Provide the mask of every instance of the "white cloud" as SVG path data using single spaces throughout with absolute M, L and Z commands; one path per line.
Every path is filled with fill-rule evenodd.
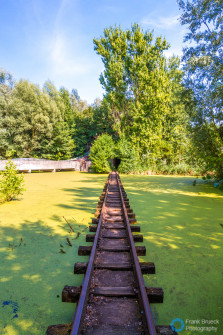
M 50 40 L 45 41 L 43 48 L 45 51 L 46 59 L 49 67 L 51 71 L 54 75 L 63 75 L 70 76 L 86 74 L 92 67 L 92 65 L 89 60 L 85 56 L 81 55 L 80 48 L 78 41 L 70 40 L 65 37 L 62 33 L 58 33 L 53 36 L 50 36 Z
M 149 25 L 155 27 L 153 28 L 169 29 L 174 27 L 179 24 L 179 15 L 174 15 L 176 16 L 162 17 L 158 17 L 148 16 L 142 19 L 141 22 L 144 25 Z

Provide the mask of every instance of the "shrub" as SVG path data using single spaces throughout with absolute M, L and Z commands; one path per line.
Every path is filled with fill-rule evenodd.
M 24 183 L 24 179 L 23 175 L 18 175 L 18 170 L 17 172 L 16 166 L 10 159 L 6 165 L 5 169 L 2 173 L 2 178 L 0 181 L 0 192 L 2 193 L 3 197 L 3 201 L 10 201 L 16 198 L 17 198 L 18 195 L 23 194 L 24 188 L 23 189 Z
M 99 136 L 94 142 L 90 150 L 90 155 L 89 155 L 92 162 L 92 170 L 95 172 L 102 173 L 106 173 L 110 172 L 113 168 L 111 161 L 115 156 L 115 145 L 111 135 L 106 134 L 102 134 L 104 135 Z
M 137 162 L 137 155 L 135 151 L 131 145 L 125 138 L 121 138 L 119 142 L 117 143 L 116 152 L 116 157 L 120 159 L 121 161 L 120 166 L 119 164 L 118 171 L 121 173 L 128 173 L 133 172 L 136 170 Z

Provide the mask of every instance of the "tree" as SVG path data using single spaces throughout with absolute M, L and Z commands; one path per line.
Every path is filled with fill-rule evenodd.
M 152 45 L 153 38 L 152 33 L 148 32 L 144 33 L 136 23 L 130 30 L 124 31 L 119 27 L 111 27 L 104 30 L 104 36 L 99 39 L 94 39 L 95 50 L 101 57 L 105 67 L 105 71 L 100 77 L 100 81 L 106 92 L 106 98 L 110 105 L 112 114 L 116 125 L 115 130 L 120 135 L 124 130 L 128 131 L 132 118 L 131 112 L 132 108 L 144 98 L 146 94 L 145 88 L 148 81 L 148 75 L 151 70 L 155 68 L 162 51 L 168 48 L 166 41 L 158 37 L 154 45 Z
M 2 193 L 4 202 L 5 201 L 10 201 L 18 197 L 18 195 L 23 194 L 24 188 L 24 179 L 23 175 L 18 175 L 18 172 L 16 166 L 12 161 L 8 161 L 6 164 L 5 169 L 2 173 L 2 178 L 0 181 L 0 192 Z
M 223 26 L 223 8 L 221 0 L 201 0 L 187 1 L 177 0 L 182 11 L 181 22 L 184 25 L 188 25 L 189 30 L 184 39 L 187 44 L 185 48 L 183 57 L 185 74 L 184 82 L 185 86 L 193 92 L 195 107 L 193 115 L 193 126 L 194 140 L 197 150 L 197 154 L 205 160 L 207 164 L 207 168 L 215 169 L 219 175 L 223 175 L 223 111 L 222 107 L 223 99 L 223 65 L 222 61 L 223 57 L 223 36 L 222 32 Z
M 94 124 L 93 117 L 93 110 L 90 106 L 87 110 L 86 108 L 83 112 L 76 111 L 74 112 L 75 118 L 75 129 L 74 140 L 76 144 L 75 156 L 80 156 L 89 151 L 90 144 L 93 142 L 97 132 L 97 127 L 96 129 Z
M 63 159 L 64 160 L 69 159 L 73 156 L 73 152 L 75 147 L 74 142 L 70 135 L 70 132 L 68 126 L 65 122 L 61 121 L 55 124 L 54 127 L 51 140 L 46 142 L 44 148 L 44 152 L 43 152 L 41 157 L 47 159 L 59 160 Z
M 10 87 L 8 87 L 10 94 L 8 100 L 2 96 L 0 98 L 1 104 L 0 108 L 1 116 L 1 130 L 4 131 L 6 146 L 4 146 L 4 143 L 0 143 L 1 156 L 7 159 L 8 151 L 13 152 L 15 156 L 25 155 L 26 157 L 30 157 L 30 153 L 34 150 L 34 151 L 38 150 L 39 142 L 38 140 L 42 133 L 46 135 L 49 131 L 49 123 L 45 113 L 40 106 L 40 104 L 45 104 L 41 100 L 39 88 L 36 86 L 26 81 L 19 81 L 10 91 Z
M 115 151 L 115 145 L 113 140 L 111 136 L 107 134 L 102 134 L 104 135 L 99 136 L 94 142 L 90 150 L 90 158 L 92 162 L 92 168 L 94 172 L 103 173 L 107 173 L 111 171 L 112 169 L 111 158 L 112 160 L 115 156 L 114 149 Z
M 112 135 L 114 138 L 115 136 L 113 129 L 113 119 L 109 109 L 109 105 L 105 98 L 103 99 L 100 104 L 97 105 L 97 104 L 92 107 L 93 109 L 93 124 L 97 135 L 99 135 L 105 133 Z
M 78 93 L 77 89 L 72 89 L 71 95 L 70 96 L 70 100 L 73 110 L 77 111 L 82 112 L 88 108 L 88 105 L 86 101 L 81 99 Z
M 110 112 L 113 118 L 113 128 L 116 134 L 119 138 L 123 136 L 131 143 L 140 158 L 147 156 L 149 163 L 164 159 L 170 164 L 175 160 L 182 156 L 183 146 L 185 142 L 187 118 L 185 109 L 181 100 L 183 89 L 181 82 L 182 73 L 179 69 L 179 59 L 173 58 L 168 61 L 164 57 L 163 53 L 169 46 L 165 39 L 158 37 L 153 43 L 153 34 L 150 32 L 144 32 L 139 25 L 135 24 L 130 29 L 123 31 L 121 27 L 109 28 L 104 30 L 104 36 L 99 39 L 94 39 L 95 50 L 101 56 L 105 68 L 104 72 L 100 77 L 100 81 L 106 92 L 105 98 L 110 107 Z
M 69 159 L 74 155 L 75 144 L 73 139 L 75 131 L 74 126 L 75 128 L 74 113 L 70 101 L 70 96 L 68 91 L 64 88 L 62 88 L 58 91 L 51 81 L 47 81 L 44 85 L 43 89 L 52 99 L 56 104 L 58 111 L 58 117 L 55 121 L 53 128 L 52 136 L 50 141 L 46 144 L 45 152 L 42 157 L 50 159 L 54 159 L 58 160 L 63 159 Z
M 110 114 L 109 115 L 109 110 L 107 105 L 105 101 L 103 100 L 100 105 L 94 105 L 89 107 L 81 112 L 76 110 L 74 112 L 74 117 L 75 127 L 74 134 L 73 138 L 76 145 L 75 155 L 79 156 L 89 151 L 91 145 L 95 138 L 96 137 L 104 133 L 113 134 L 112 125 L 111 127 L 113 121 Z
M 63 87 L 61 87 L 59 91 L 60 96 L 63 101 L 65 107 L 64 114 L 64 120 L 67 124 L 70 130 L 70 132 L 73 138 L 75 131 L 75 123 L 74 116 L 75 118 L 73 107 L 72 109 L 71 101 L 71 97 L 69 91 Z
M 222 61 L 223 55 L 223 51 L 222 47 L 223 43 L 223 36 L 222 32 L 223 26 L 223 10 L 222 1 L 218 0 L 201 0 L 187 1 L 178 0 L 179 6 L 183 12 L 181 16 L 181 23 L 184 25 L 188 25 L 189 31 L 185 36 L 184 41 L 189 43 L 192 45 L 185 45 L 183 58 L 188 77 L 186 82 L 193 90 L 196 98 L 202 106 L 206 115 L 218 119 L 219 116 L 222 120 L 223 83 L 223 66 Z
M 44 85 L 44 92 L 37 86 L 25 80 L 21 80 L 11 87 L 11 83 L 1 79 L 0 88 L 0 134 L 3 134 L 0 138 L 0 154 L 2 158 L 15 157 L 34 157 L 39 158 L 43 157 L 51 159 L 63 159 L 71 158 L 73 154 L 74 144 L 70 132 L 67 108 L 64 100 L 51 82 Z M 0 78 L 5 78 L 2 74 Z
M 120 164 L 118 167 L 118 171 L 121 173 L 128 173 L 133 172 L 136 170 L 138 157 L 134 149 L 131 145 L 129 141 L 127 141 L 123 136 L 118 142 L 116 146 L 115 154 L 116 158 L 120 159 Z

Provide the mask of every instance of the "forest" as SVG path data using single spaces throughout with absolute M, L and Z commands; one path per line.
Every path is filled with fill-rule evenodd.
M 202 2 L 202 7 L 197 0 L 191 8 L 183 1 L 177 1 L 182 11 L 181 23 L 189 26 L 189 31 L 185 36 L 186 45 L 182 59 L 174 56 L 170 58 L 165 57 L 165 52 L 170 46 L 162 36 L 155 38 L 153 32 L 144 30 L 137 24 L 133 24 L 130 29 L 124 30 L 119 26 L 106 28 L 102 36 L 94 39 L 94 48 L 104 64 L 104 71 L 99 78 L 104 90 L 103 100 L 97 98 L 93 104 L 89 105 L 79 97 L 77 89 L 69 91 L 63 87 L 58 90 L 51 81 L 47 81 L 42 87 L 23 79 L 15 81 L 12 75 L 2 68 L 0 72 L 0 159 L 26 157 L 43 158 L 57 160 L 74 158 L 90 152 L 94 172 L 109 172 L 112 168 L 111 158 L 118 158 L 121 162 L 118 171 L 126 173 L 150 170 L 159 173 L 185 173 L 196 174 L 213 173 L 219 177 L 223 177 L 223 168 L 222 57 L 222 19 L 220 2 Z

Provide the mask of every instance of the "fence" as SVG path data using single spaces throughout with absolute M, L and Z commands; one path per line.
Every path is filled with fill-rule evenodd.
M 49 171 L 53 172 L 66 170 L 81 171 L 89 171 L 90 165 L 91 167 L 91 162 L 88 158 L 84 157 L 83 158 L 79 158 L 75 159 L 67 160 L 56 161 L 43 159 L 25 158 L 12 159 L 12 161 L 16 166 L 20 173 L 21 172 L 27 172 L 31 173 L 33 171 Z M 4 170 L 7 162 L 7 160 L 0 160 L 0 171 Z

